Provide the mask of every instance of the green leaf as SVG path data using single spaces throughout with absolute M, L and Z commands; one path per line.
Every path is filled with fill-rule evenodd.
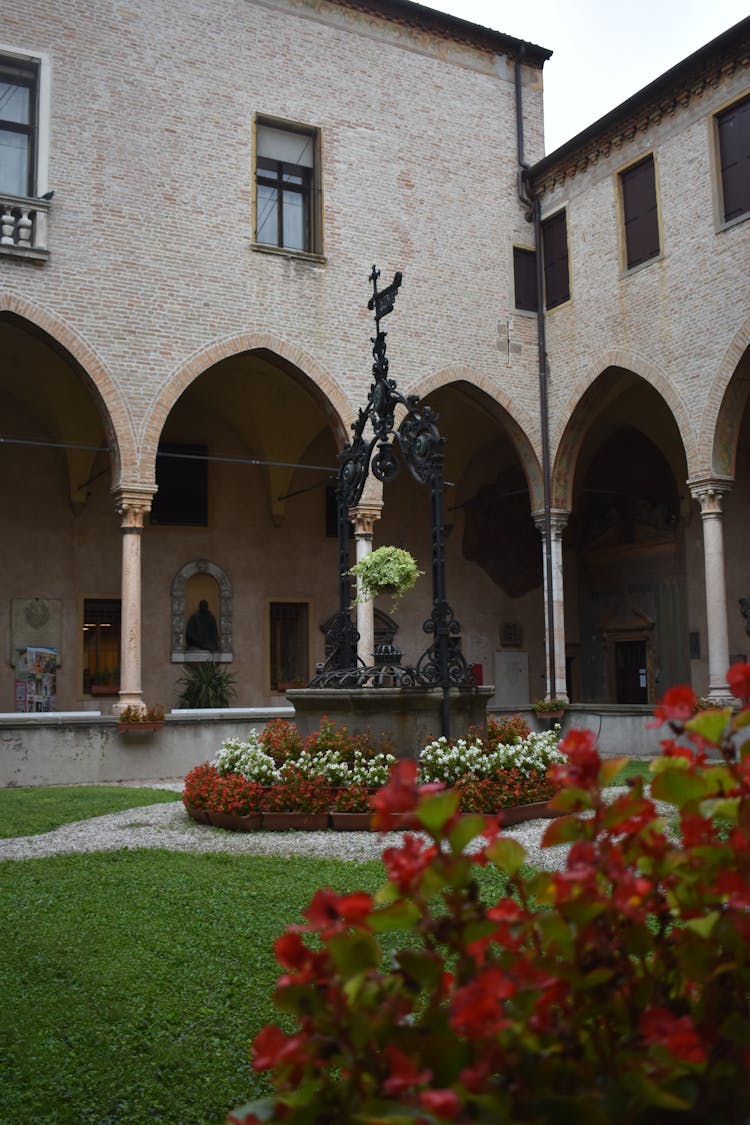
M 699 808 L 701 815 L 712 818 L 717 817 L 723 818 L 732 824 L 738 824 L 740 800 L 739 796 L 731 798 L 717 798 L 707 799 L 700 802 Z
M 389 932 L 397 930 L 413 930 L 420 916 L 419 908 L 413 903 L 404 900 L 400 900 L 375 912 L 370 915 L 369 920 L 373 932 Z
M 695 801 L 706 795 L 707 787 L 704 779 L 696 774 L 687 772 L 683 769 L 671 769 L 659 773 L 652 782 L 651 793 L 654 799 L 661 800 L 681 808 L 690 802 Z
M 595 969 L 584 975 L 582 979 L 582 986 L 586 988 L 593 988 L 612 979 L 614 974 L 614 970 L 610 968 L 603 968 Z
M 417 818 L 429 833 L 433 835 L 438 835 L 446 823 L 458 808 L 459 796 L 455 790 L 446 790 L 428 797 L 421 802 L 416 811 Z
M 668 1091 L 664 1085 L 658 1083 L 650 1078 L 642 1071 L 632 1071 L 630 1077 L 646 1105 L 667 1109 L 686 1110 L 691 1108 L 693 1102 Z
M 732 713 L 731 707 L 726 709 L 710 709 L 699 713 L 685 723 L 685 729 L 699 735 L 715 745 L 720 742 Z
M 494 866 L 512 876 L 520 869 L 526 858 L 526 852 L 522 845 L 512 838 L 500 837 L 488 847 L 487 854 Z
M 458 823 L 448 837 L 449 843 L 454 853 L 462 853 L 467 844 L 481 834 L 484 828 L 485 816 L 478 814 L 468 814 L 461 817 Z
M 570 787 L 559 791 L 549 802 L 550 808 L 562 812 L 570 811 L 577 808 L 584 809 L 589 809 L 593 807 L 593 799 L 590 793 L 586 790 Z
M 750 725 L 750 708 L 743 708 L 735 717 L 734 724 L 737 729 L 745 728 L 743 727 Z
M 555 913 L 544 913 L 536 917 L 536 924 L 541 936 L 545 949 L 557 948 L 563 956 L 569 956 L 573 948 L 573 936 L 565 920 Z
M 627 756 L 620 756 L 603 761 L 599 771 L 598 778 L 599 783 L 602 788 L 606 787 L 628 764 L 630 760 Z
M 714 928 L 720 917 L 720 911 L 713 911 L 704 916 L 692 918 L 684 922 L 685 928 L 690 930 L 697 934 L 703 938 L 709 938 Z
M 334 964 L 344 979 L 377 967 L 380 961 L 380 950 L 378 944 L 371 934 L 360 932 L 352 934 L 335 935 L 329 939 L 328 945 Z
M 441 978 L 443 969 L 441 960 L 436 956 L 430 953 L 407 950 L 400 950 L 395 957 L 396 963 L 409 980 L 413 981 L 425 989 L 430 990 L 438 984 Z
M 592 832 L 592 825 L 588 822 L 581 820 L 577 817 L 572 815 L 559 818 L 551 822 L 545 829 L 541 842 L 541 847 L 548 847 L 590 839 Z

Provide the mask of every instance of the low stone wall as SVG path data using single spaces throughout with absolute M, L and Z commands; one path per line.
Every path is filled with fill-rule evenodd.
M 167 715 L 163 729 L 147 733 L 118 733 L 115 718 L 85 712 L 44 715 L 0 714 L 0 787 L 83 784 L 123 781 L 145 781 L 182 776 L 197 764 L 213 757 L 224 739 L 231 737 L 246 738 L 252 729 L 261 730 L 270 719 L 280 717 L 296 720 L 304 734 L 317 727 L 321 712 L 354 731 L 368 729 L 376 736 L 390 728 L 392 739 L 405 756 L 415 756 L 422 746 L 440 733 L 440 692 L 422 693 L 412 701 L 403 693 L 393 700 L 389 720 L 385 721 L 384 700 L 376 701 L 371 689 L 328 692 L 332 699 L 323 699 L 319 691 L 290 691 L 297 704 L 297 714 L 293 707 L 234 709 L 223 711 L 176 711 Z M 646 726 L 653 717 L 650 707 L 572 705 L 562 720 L 563 733 L 572 726 L 592 729 L 597 735 L 601 754 L 649 757 L 660 753 L 660 732 Z M 472 723 L 482 725 L 488 688 L 473 696 L 459 693 L 451 701 L 452 733 L 458 736 Z M 527 707 L 501 713 L 523 713 L 532 727 L 545 730 L 546 725 Z M 400 689 L 378 689 L 397 694 Z
M 214 757 L 223 740 L 229 737 L 246 738 L 252 729 L 261 730 L 270 719 L 279 717 L 294 719 L 292 707 L 229 709 L 225 711 L 182 711 L 169 713 L 159 731 L 119 733 L 115 718 L 82 713 L 61 713 L 46 715 L 0 715 L 0 787 L 19 786 L 90 784 L 119 781 L 145 781 L 184 776 L 194 765 Z
M 625 755 L 631 757 L 645 758 L 658 756 L 661 750 L 660 741 L 664 734 L 649 726 L 653 719 L 653 708 L 646 705 L 600 705 L 572 704 L 560 721 L 563 734 L 572 727 L 594 730 L 599 752 L 606 757 Z M 523 714 L 532 729 L 545 730 L 550 724 L 537 717 L 529 707 L 500 712 L 488 709 L 488 714 Z

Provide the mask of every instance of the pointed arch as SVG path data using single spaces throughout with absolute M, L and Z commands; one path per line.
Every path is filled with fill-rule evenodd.
M 710 388 L 702 420 L 700 435 L 700 450 L 704 467 L 703 475 L 734 476 L 739 430 L 750 392 L 750 318 L 748 318 L 727 349 Z
M 202 374 L 221 361 L 243 353 L 265 350 L 284 360 L 298 370 L 318 392 L 321 406 L 331 419 L 331 425 L 337 445 L 341 446 L 346 439 L 348 425 L 355 412 L 349 400 L 328 371 L 301 349 L 270 333 L 249 332 L 235 335 L 212 342 L 197 352 L 178 368 L 174 369 L 163 383 L 143 423 L 140 435 L 140 443 L 143 471 L 153 475 L 158 442 L 168 415 L 183 392 Z
M 527 481 L 533 511 L 543 505 L 543 482 L 540 462 L 534 447 L 539 435 L 539 422 L 532 418 L 498 387 L 496 382 L 466 366 L 455 366 L 442 369 L 424 377 L 410 385 L 403 393 L 417 395 L 423 398 L 438 389 L 451 385 L 467 384 L 483 394 L 497 409 L 499 419 L 504 425 L 521 464 Z
M 56 316 L 39 304 L 6 291 L 0 293 L 0 317 L 4 312 L 40 330 L 56 345 L 73 360 L 95 402 L 104 427 L 112 459 L 112 487 L 118 487 L 122 480 L 134 477 L 136 462 L 132 422 L 127 405 L 109 370 L 90 345 L 62 319 Z
M 612 350 L 605 353 L 576 380 L 570 388 L 567 411 L 560 414 L 551 434 L 552 479 L 551 484 L 552 507 L 571 511 L 573 500 L 573 487 L 580 450 L 594 420 L 608 404 L 617 398 L 634 379 L 646 384 L 661 398 L 675 422 L 683 448 L 689 478 L 698 462 L 698 445 L 692 418 L 685 402 L 663 371 L 634 354 L 621 350 Z

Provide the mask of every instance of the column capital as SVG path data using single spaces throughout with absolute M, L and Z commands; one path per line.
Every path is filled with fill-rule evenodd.
M 153 496 L 156 491 L 155 487 L 124 486 L 113 490 L 116 510 L 122 521 L 121 526 L 123 530 L 137 531 L 142 529 L 145 515 L 151 508 Z
M 355 536 L 367 536 L 372 537 L 374 524 L 382 515 L 383 501 L 373 501 L 361 502 L 349 509 L 349 518 L 354 524 Z
M 690 479 L 687 482 L 692 498 L 699 503 L 702 516 L 721 515 L 722 511 L 722 496 L 731 490 L 734 483 L 734 478 L 716 475 Z
M 570 510 L 550 508 L 550 525 L 552 537 L 559 538 L 567 525 L 571 513 Z M 538 510 L 531 513 L 535 525 L 540 534 L 544 535 L 546 527 L 546 514 L 544 510 Z

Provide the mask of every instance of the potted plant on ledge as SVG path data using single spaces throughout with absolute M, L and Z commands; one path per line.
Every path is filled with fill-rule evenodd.
M 419 569 L 413 556 L 405 550 L 390 546 L 383 546 L 369 553 L 346 573 L 357 579 L 357 595 L 354 603 L 365 603 L 381 595 L 389 595 L 393 598 L 394 607 L 403 595 L 415 586 L 417 579 L 425 573 Z
M 118 716 L 117 728 L 118 732 L 123 733 L 133 732 L 138 733 L 144 733 L 161 729 L 164 725 L 164 710 L 159 707 L 151 707 L 141 708 L 131 705 L 125 708 Z
M 568 703 L 565 699 L 558 697 L 535 701 L 532 706 L 537 716 L 543 720 L 558 720 L 562 718 L 568 707 Z

